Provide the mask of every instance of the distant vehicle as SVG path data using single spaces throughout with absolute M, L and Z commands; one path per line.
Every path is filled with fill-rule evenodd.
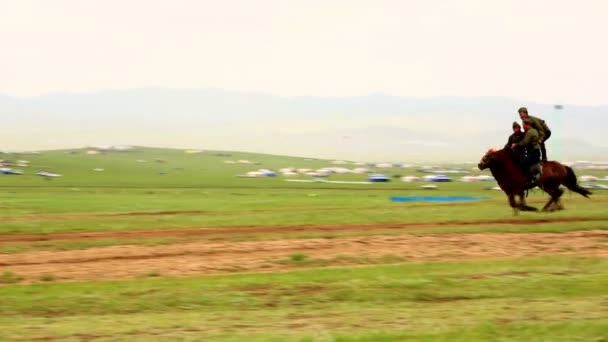
M 445 175 L 439 174 L 437 175 L 429 175 L 424 177 L 425 182 L 426 181 L 433 182 L 451 182 L 452 180 L 453 179 Z
M 421 186 L 422 189 L 429 190 L 435 190 L 439 188 L 435 185 L 427 184 L 429 185 L 425 185 Z
M 47 177 L 51 177 L 52 178 L 57 177 L 61 177 L 61 175 L 59 174 L 54 173 L 45 171 L 42 171 L 35 174 L 40 176 Z
M 260 172 L 263 176 L 268 177 L 276 177 L 277 175 L 277 173 L 275 171 L 266 169 L 261 169 L 257 172 Z
M 13 175 L 19 175 L 23 174 L 23 171 L 19 170 L 15 170 L 11 168 L 0 168 L 0 174 Z
M 369 181 L 372 182 L 390 182 L 390 178 L 382 174 L 371 174 L 368 178 Z

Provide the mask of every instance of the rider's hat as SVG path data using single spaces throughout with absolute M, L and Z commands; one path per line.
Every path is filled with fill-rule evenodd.
M 526 107 L 521 107 L 518 109 L 518 113 L 522 113 L 523 112 L 528 113 L 528 111 Z
M 516 121 L 514 121 L 512 125 L 512 128 L 521 128 L 520 124 Z

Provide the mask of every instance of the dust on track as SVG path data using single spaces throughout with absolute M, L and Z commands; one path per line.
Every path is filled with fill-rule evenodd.
M 59 281 L 89 281 L 134 278 L 153 272 L 165 276 L 185 276 L 253 272 L 272 272 L 288 270 L 300 267 L 297 263 L 289 261 L 289 256 L 295 253 L 305 254 L 313 260 L 324 261 L 324 265 L 356 265 L 361 258 L 379 258 L 389 255 L 405 261 L 438 261 L 495 258 L 510 258 L 552 255 L 576 255 L 608 257 L 608 231 L 596 230 L 565 233 L 496 233 L 450 234 L 417 236 L 413 234 L 301 239 L 285 239 L 261 241 L 229 242 L 197 242 L 164 246 L 115 246 L 73 251 L 47 252 L 30 252 L 0 255 L 0 270 L 13 272 L 24 278 L 26 282 L 37 282 L 42 276 L 51 274 Z M 383 228 L 377 224 L 376 229 Z
M 8 234 L 0 235 L 0 242 L 28 242 L 61 240 L 68 241 L 107 239 L 130 239 L 176 237 L 199 237 L 223 235 L 259 234 L 278 233 L 334 232 L 356 231 L 393 230 L 435 228 L 449 226 L 453 227 L 464 226 L 493 225 L 522 225 L 568 223 L 596 222 L 607 221 L 607 218 L 568 217 L 570 218 L 546 218 L 524 219 L 494 220 L 462 221 L 454 221 L 423 223 L 385 223 L 363 224 L 317 225 L 285 226 L 261 226 L 218 228 L 160 229 L 146 230 L 110 231 L 75 233 L 24 234 Z

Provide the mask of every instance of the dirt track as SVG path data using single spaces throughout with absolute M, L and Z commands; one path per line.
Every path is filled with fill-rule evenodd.
M 399 230 L 429 228 L 435 228 L 443 226 L 450 226 L 454 227 L 461 226 L 488 225 L 526 225 L 551 223 L 604 222 L 607 218 L 593 218 L 575 217 L 571 218 L 552 219 L 544 218 L 512 220 L 494 220 L 460 221 L 433 223 L 400 223 L 366 224 L 316 225 L 288 226 L 250 227 L 214 228 L 167 229 L 121 231 L 111 231 L 75 233 L 27 234 L 14 234 L 0 235 L 0 242 L 27 242 L 42 241 L 65 240 L 70 241 L 79 240 L 145 238 L 166 237 L 188 237 L 222 235 L 256 234 L 271 233 L 328 232 L 375 230 Z
M 608 232 L 598 230 L 558 234 L 546 233 L 506 234 L 500 233 L 431 235 L 417 236 L 409 234 L 354 237 L 299 239 L 235 242 L 201 242 L 164 246 L 116 246 L 73 251 L 49 252 L 34 252 L 0 255 L 0 272 L 9 270 L 25 278 L 25 282 L 37 282 L 41 276 L 49 274 L 55 276 L 57 281 L 92 280 L 102 280 L 141 277 L 152 272 L 165 276 L 199 275 L 224 273 L 278 271 L 301 267 L 297 262 L 289 261 L 289 256 L 296 253 L 304 254 L 319 265 L 339 265 L 369 262 L 387 255 L 403 260 L 412 261 L 516 257 L 548 255 L 580 255 L 608 257 Z M 278 227 L 257 228 L 256 232 L 265 232 Z M 374 225 L 373 229 L 390 229 L 393 225 L 386 226 Z M 173 231 L 165 231 L 163 236 L 174 236 Z M 141 237 L 141 232 L 132 232 L 133 237 Z M 230 229 L 231 233 L 242 233 L 242 230 Z M 89 235 L 78 235 L 82 238 L 94 238 Z M 55 235 L 55 239 L 66 238 Z M 529 225 L 530 221 L 520 221 Z M 307 227 L 298 227 L 305 231 Z M 27 239 L 18 241 L 33 241 Z

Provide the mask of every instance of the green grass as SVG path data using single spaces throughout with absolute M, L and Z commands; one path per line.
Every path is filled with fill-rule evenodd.
M 608 197 L 599 195 L 590 200 L 576 197 L 565 197 L 566 211 L 550 214 L 523 213 L 515 219 L 502 194 L 489 194 L 469 189 L 462 184 L 458 184 L 460 191 L 454 190 L 450 193 L 493 196 L 489 200 L 472 203 L 458 203 L 439 206 L 429 203 L 404 204 L 391 202 L 389 197 L 402 194 L 415 195 L 420 193 L 406 190 L 338 190 L 334 189 L 316 190 L 317 197 L 307 197 L 309 191 L 298 189 L 270 189 L 262 191 L 253 189 L 232 190 L 228 189 L 158 189 L 153 191 L 133 189 L 90 189 L 85 193 L 53 188 L 31 189 L 10 194 L 0 194 L 0 220 L 5 217 L 0 226 L 0 233 L 39 233 L 117 230 L 162 229 L 198 227 L 227 227 L 284 225 L 381 223 L 407 222 L 411 223 L 473 221 L 478 220 L 513 220 L 531 218 L 566 218 L 571 217 L 608 218 L 604 208 L 608 201 Z M 118 216 L 114 214 L 131 212 L 162 212 L 157 215 Z M 531 198 L 533 205 L 541 206 L 546 198 L 534 193 Z M 166 214 L 172 211 L 189 211 L 184 214 Z
M 490 337 L 507 340 L 587 340 L 605 337 L 608 324 L 606 286 L 608 282 L 608 260 L 599 258 L 550 257 L 515 260 L 498 260 L 452 263 L 420 263 L 352 268 L 319 269 L 275 274 L 262 274 L 173 279 L 153 278 L 117 282 L 45 284 L 0 287 L 3 304 L 0 308 L 0 339 L 71 338 L 87 336 L 126 341 L 133 337 L 149 340 L 196 340 L 202 338 L 221 341 L 254 340 L 319 340 L 324 337 L 345 341 L 397 341 L 407 337 L 422 340 L 485 340 Z
M 22 277 L 10 271 L 6 271 L 1 274 L 0 275 L 0 284 L 13 284 L 21 282 L 23 279 Z
M 59 275 L 41 273 L 37 284 L 25 285 L 17 272 L 3 268 L 0 279 L 0 341 L 62 340 L 137 341 L 466 341 L 608 341 L 608 262 L 606 258 L 554 257 L 457 262 L 409 263 L 394 255 L 357 256 L 345 255 L 322 261 L 294 251 L 277 261 L 303 268 L 294 272 L 186 278 L 168 278 L 153 269 L 142 269 L 137 278 L 129 281 L 62 283 Z M 255 169 L 288 167 L 313 168 L 332 166 L 328 161 L 244 153 L 221 152 L 232 156 L 218 156 L 216 151 L 191 156 L 180 150 L 141 148 L 134 152 L 87 155 L 80 149 L 71 154 L 56 150 L 37 155 L 2 155 L 2 159 L 26 159 L 32 161 L 24 176 L 0 176 L 0 235 L 198 228 L 315 225 L 353 225 L 348 230 L 309 232 L 282 231 L 250 234 L 217 234 L 195 237 L 124 238 L 110 238 L 1 243 L 0 253 L 69 250 L 118 245 L 159 245 L 198 241 L 231 241 L 377 235 L 382 234 L 429 234 L 559 232 L 608 228 L 608 193 L 597 192 L 590 200 L 566 193 L 564 200 L 567 211 L 550 214 L 523 213 L 514 218 L 502 192 L 483 190 L 489 183 L 461 183 L 439 184 L 440 191 L 421 191 L 419 182 L 361 185 L 285 182 L 282 178 L 250 179 L 235 176 Z M 443 205 L 428 203 L 393 203 L 388 198 L 399 195 L 463 195 L 488 197 L 484 201 Z M 44 168 L 64 175 L 49 181 L 32 174 Z M 420 175 L 415 169 L 379 170 L 387 175 Z M 540 208 L 548 198 L 544 194 L 531 192 L 529 202 Z M 394 223 L 445 223 L 440 225 L 399 228 L 390 227 Z M 366 175 L 331 176 L 331 179 L 362 181 Z M 224 164 L 224 160 L 252 160 L 260 164 Z M 590 218 L 594 221 L 563 223 L 560 219 Z M 381 229 L 368 229 L 358 224 L 388 224 Z M 549 219 L 538 224 L 516 224 L 529 219 Z M 327 267 L 335 265 L 368 265 L 355 267 Z M 106 172 L 94 172 L 93 168 L 104 168 Z M 487 223 L 502 220 L 512 224 Z
M 396 181 L 385 184 L 359 185 L 285 182 L 282 177 L 263 179 L 238 178 L 234 175 L 262 167 L 276 169 L 287 166 L 315 168 L 333 165 L 328 161 L 244 153 L 231 153 L 231 157 L 217 156 L 218 152 L 210 151 L 203 154 L 188 155 L 179 150 L 141 148 L 134 152 L 117 152 L 100 155 L 86 155 L 83 150 L 72 150 L 78 154 L 67 154 L 63 151 L 52 151 L 37 155 L 17 155 L 2 157 L 8 159 L 28 159 L 32 163 L 24 176 L 0 176 L 0 234 L 11 234 L 124 230 L 283 225 L 418 222 L 450 222 L 480 220 L 514 219 L 502 192 L 484 190 L 490 183 L 442 183 L 439 190 L 431 192 L 419 189 L 420 183 L 404 183 Z M 604 208 L 608 202 L 608 194 L 598 192 L 590 201 L 577 195 L 565 194 L 564 199 L 567 211 L 543 216 L 557 218 L 577 217 L 607 218 Z M 488 197 L 486 201 L 438 206 L 432 203 L 393 203 L 388 198 L 398 195 L 463 195 Z M 62 173 L 63 177 L 47 180 L 31 174 L 40 169 L 49 169 Z M 548 198 L 545 194 L 531 192 L 530 201 L 540 208 Z M 333 175 L 330 179 L 351 180 L 364 180 L 366 175 Z M 382 170 L 387 174 L 419 174 L 417 169 Z M 261 164 L 225 164 L 224 160 L 238 160 L 242 159 L 254 161 Z M 165 212 L 161 215 L 116 216 L 134 212 Z M 531 213 L 524 213 L 519 219 L 538 217 Z M 159 169 L 174 170 L 162 175 L 158 173 Z M 105 172 L 93 172 L 96 167 L 105 168 Z M 171 211 L 188 211 L 170 215 Z M 153 161 L 157 159 L 165 160 L 162 164 Z M 140 159 L 148 162 L 138 163 Z
M 7 242 L 0 245 L 0 254 L 7 254 L 37 251 L 61 251 L 78 250 L 99 247 L 126 245 L 151 246 L 167 245 L 188 242 L 196 241 L 196 239 L 188 238 L 180 238 L 164 237 L 166 238 L 111 239 L 77 240 L 55 240 L 35 242 Z

